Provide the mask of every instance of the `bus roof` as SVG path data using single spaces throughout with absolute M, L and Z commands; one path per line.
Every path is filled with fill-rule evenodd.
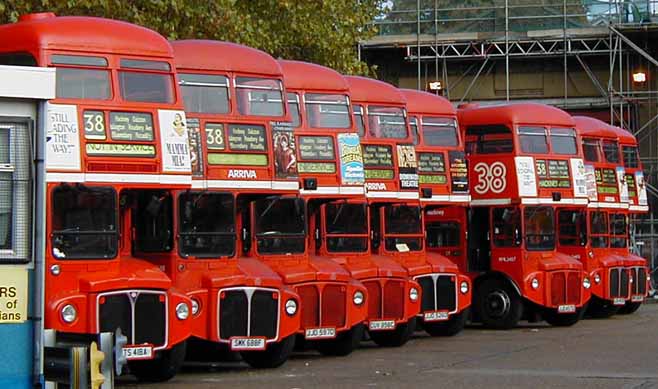
M 460 121 L 462 125 L 468 126 L 481 125 L 510 124 L 542 125 L 574 127 L 575 123 L 572 117 L 566 112 L 560 109 L 547 105 L 535 103 L 520 103 L 516 104 L 511 104 L 473 108 L 465 108 L 458 111 Z
M 611 126 L 609 124 L 598 119 L 584 116 L 573 116 L 574 120 L 576 124 L 576 130 L 580 136 L 596 137 L 600 138 L 601 137 L 611 138 L 613 139 L 617 138 L 617 131 Z
M 167 40 L 157 32 L 131 23 L 110 19 L 81 16 L 65 16 L 59 17 L 52 13 L 26 14 L 20 17 L 18 22 L 0 26 L 0 36 L 2 36 L 2 52 L 29 52 L 38 57 L 41 50 L 55 50 L 78 51 L 91 54 L 96 53 L 121 54 L 145 56 L 172 57 L 173 53 Z
M 632 133 L 625 129 L 620 127 L 612 126 L 611 127 L 616 133 L 617 139 L 618 137 L 619 142 L 627 144 L 637 145 L 637 139 Z
M 404 104 L 407 102 L 399 89 L 388 83 L 370 78 L 357 76 L 346 76 L 345 79 L 347 80 L 350 90 L 351 96 L 354 102 L 363 102 L 379 104 Z
M 407 102 L 407 109 L 409 113 L 435 115 L 448 115 L 452 116 L 456 115 L 456 110 L 450 102 L 450 101 L 443 97 L 427 92 L 409 89 L 400 89 Z
M 283 71 L 286 88 L 292 89 L 337 91 L 347 93 L 349 90 L 349 86 L 346 80 L 341 74 L 330 68 L 324 66 L 302 61 L 282 60 L 278 60 Z
M 217 71 L 247 73 L 264 76 L 282 77 L 282 71 L 278 62 L 270 55 L 262 51 L 243 45 L 228 42 L 208 40 L 180 40 L 170 42 L 173 48 L 176 65 L 179 70 Z

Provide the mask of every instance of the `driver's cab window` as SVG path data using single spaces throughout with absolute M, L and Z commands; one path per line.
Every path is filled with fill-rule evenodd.
M 519 208 L 508 207 L 506 208 L 494 208 L 492 212 L 492 221 L 493 243 L 495 247 L 519 247 L 521 244 L 521 217 Z
M 427 232 L 426 244 L 430 248 L 459 247 L 460 243 L 460 234 L 461 228 L 459 223 L 452 221 L 447 221 L 443 222 L 434 222 L 427 224 L 426 228 Z
M 559 237 L 558 235 L 559 244 L 563 246 L 584 246 L 586 243 L 586 232 L 587 234 L 586 218 L 584 212 L 580 210 L 560 210 L 558 213 L 558 229 Z

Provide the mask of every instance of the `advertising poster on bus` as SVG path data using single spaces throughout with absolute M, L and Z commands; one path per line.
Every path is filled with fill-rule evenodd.
M 277 178 L 297 178 L 298 173 L 297 168 L 297 163 L 295 138 L 293 134 L 292 127 L 290 123 L 277 122 L 272 124 L 274 151 L 275 173 Z
M 363 159 L 359 138 L 357 134 L 348 134 L 344 133 L 338 135 L 338 142 L 341 177 L 341 183 L 344 185 L 363 185 L 365 182 L 365 175 Z
M 616 167 L 617 180 L 619 188 L 620 200 L 621 203 L 629 203 L 629 194 L 628 185 L 625 176 L 625 171 L 624 167 Z
M 80 146 L 80 137 L 78 124 L 77 107 L 73 105 L 48 104 L 47 111 L 46 149 L 46 164 L 48 169 L 59 170 L 69 170 L 78 171 L 81 169 Z
M 163 170 L 165 172 L 190 172 L 190 158 L 188 134 L 185 118 L 185 114 L 183 111 L 167 110 L 158 110 L 161 138 L 161 143 Z
M 397 153 L 400 176 L 400 189 L 418 189 L 419 178 L 418 177 L 417 170 L 418 166 L 414 146 L 412 145 L 397 145 Z
M 596 202 L 598 199 L 598 194 L 596 176 L 595 169 L 593 165 L 584 165 L 585 173 L 585 178 L 586 188 L 587 194 L 589 201 Z
M 635 174 L 635 181 L 637 189 L 638 205 L 643 206 L 647 206 L 648 204 L 646 186 L 646 184 L 643 173 L 644 172 L 638 171 Z
M 204 173 L 203 152 L 201 145 L 201 133 L 198 119 L 189 119 L 187 123 L 189 148 L 190 154 L 190 162 L 193 177 L 203 177 Z

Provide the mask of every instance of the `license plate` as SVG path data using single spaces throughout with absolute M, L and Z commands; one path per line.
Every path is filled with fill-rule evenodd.
M 128 360 L 146 360 L 154 358 L 153 345 L 127 345 L 122 348 L 123 356 Z
M 576 308 L 575 305 L 559 305 L 557 310 L 559 314 L 560 313 L 572 313 L 576 312 Z
M 448 320 L 449 316 L 448 312 L 446 311 L 433 311 L 431 312 L 425 312 L 423 316 L 424 320 L 428 322 L 433 321 L 443 321 Z
M 336 337 L 336 329 L 334 328 L 324 327 L 326 328 L 310 328 L 306 329 L 305 334 L 305 339 L 328 339 Z
M 634 296 L 632 296 L 631 299 L 632 302 L 643 302 L 644 300 L 644 296 L 638 295 Z
M 625 299 L 623 298 L 614 298 L 613 301 L 613 305 L 617 306 L 624 305 L 625 305 Z
M 384 330 L 390 330 L 395 329 L 395 321 L 393 320 L 381 320 L 377 321 L 370 321 L 369 324 L 369 330 L 373 331 Z
M 266 346 L 266 342 L 265 338 L 245 337 L 234 337 L 230 339 L 230 347 L 232 351 L 253 350 L 265 350 Z

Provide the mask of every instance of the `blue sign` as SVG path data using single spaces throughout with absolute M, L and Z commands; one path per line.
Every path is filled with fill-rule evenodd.
M 365 181 L 365 174 L 361 147 L 358 135 L 354 133 L 345 133 L 337 135 L 340 163 L 341 179 L 342 185 L 364 185 Z

